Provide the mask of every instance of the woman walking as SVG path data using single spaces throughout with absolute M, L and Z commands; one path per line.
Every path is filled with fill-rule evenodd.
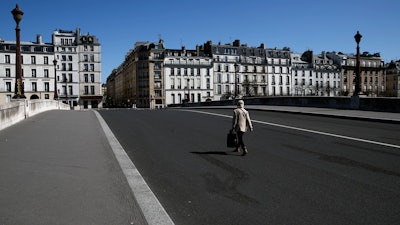
M 240 152 L 239 148 L 241 147 L 242 151 L 243 151 L 242 155 L 246 155 L 248 152 L 247 148 L 244 143 L 243 138 L 244 133 L 247 131 L 247 128 L 250 128 L 250 131 L 253 131 L 253 127 L 251 121 L 248 111 L 244 109 L 244 102 L 243 100 L 239 100 L 237 104 L 237 108 L 233 111 L 233 114 L 232 129 L 236 131 L 238 142 L 235 148 L 234 152 Z

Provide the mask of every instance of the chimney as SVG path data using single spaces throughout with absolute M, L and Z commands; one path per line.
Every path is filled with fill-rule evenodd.
M 240 47 L 240 41 L 241 40 L 237 39 L 233 42 L 233 46 L 238 47 Z
M 39 34 L 37 34 L 36 39 L 37 44 L 42 44 L 42 36 Z

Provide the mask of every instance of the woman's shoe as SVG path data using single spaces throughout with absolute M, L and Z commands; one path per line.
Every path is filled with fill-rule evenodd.
M 246 147 L 244 147 L 243 150 L 242 156 L 246 155 L 247 153 L 248 155 L 248 151 Z
M 237 147 L 232 151 L 235 152 L 240 152 L 239 148 Z

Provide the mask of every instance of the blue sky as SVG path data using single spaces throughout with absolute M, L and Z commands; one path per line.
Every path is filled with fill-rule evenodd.
M 98 37 L 102 46 L 102 81 L 105 82 L 112 70 L 121 64 L 127 52 L 139 41 L 157 42 L 160 36 L 165 42 L 165 47 L 172 49 L 185 45 L 187 49 L 193 49 L 209 40 L 215 43 L 229 43 L 239 39 L 250 46 L 259 46 L 262 42 L 267 47 L 290 47 L 292 51 L 299 53 L 309 50 L 319 53 L 323 51 L 340 51 L 346 53 L 356 53 L 354 36 L 358 29 L 363 36 L 360 44 L 361 52 L 380 53 L 382 58 L 387 62 L 400 59 L 400 12 L 400 0 L 337 0 L 333 1 L 307 0 L 300 1 L 296 0 L 192 0 L 122 0 L 118 1 L 80 0 L 57 1 L 43 0 L 21 0 L 17 1 L 3 0 L 0 3 L 0 38 L 6 40 L 15 40 L 15 23 L 10 12 L 17 4 L 25 12 L 21 24 L 21 41 L 36 41 L 36 34 L 42 34 L 44 42 L 51 42 L 51 34 L 55 29 L 74 30 L 79 27 L 84 35 L 89 33 Z

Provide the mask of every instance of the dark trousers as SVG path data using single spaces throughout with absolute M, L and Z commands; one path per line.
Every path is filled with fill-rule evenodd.
M 243 150 L 245 147 L 245 145 L 243 139 L 244 132 L 240 131 L 237 131 L 237 135 L 238 141 L 236 147 L 237 148 L 241 147 Z

